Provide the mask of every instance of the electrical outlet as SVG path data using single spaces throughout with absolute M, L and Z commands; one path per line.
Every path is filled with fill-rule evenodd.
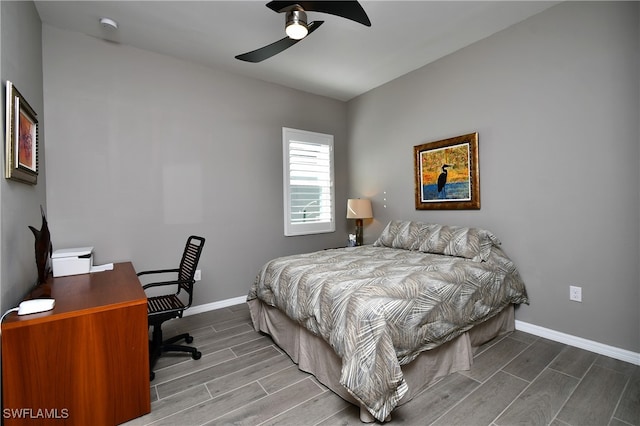
M 571 301 L 582 302 L 582 288 L 580 287 L 574 286 L 570 286 L 570 299 Z
M 201 270 L 196 270 L 194 276 L 194 280 L 196 281 L 200 281 L 201 279 Z

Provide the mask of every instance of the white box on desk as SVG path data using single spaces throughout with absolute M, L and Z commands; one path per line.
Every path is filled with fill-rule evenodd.
M 89 273 L 93 263 L 93 247 L 82 247 L 80 248 L 75 248 L 55 250 L 52 255 L 53 272 L 53 276 L 56 277 L 83 274 Z

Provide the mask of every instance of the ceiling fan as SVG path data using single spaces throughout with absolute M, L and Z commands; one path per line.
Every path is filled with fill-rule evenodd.
M 334 15 L 360 23 L 366 26 L 372 26 L 366 13 L 358 1 L 271 1 L 265 5 L 277 13 L 285 13 L 285 29 L 287 37 L 263 47 L 234 57 L 243 61 L 255 63 L 260 62 L 277 54 L 292 46 L 319 28 L 325 21 L 314 21 L 307 23 L 306 11 L 320 12 Z

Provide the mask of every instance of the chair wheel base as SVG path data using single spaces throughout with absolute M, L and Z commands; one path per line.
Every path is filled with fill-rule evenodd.
M 193 353 L 192 356 L 193 359 L 196 360 L 200 359 L 202 355 L 200 351 L 197 351 Z

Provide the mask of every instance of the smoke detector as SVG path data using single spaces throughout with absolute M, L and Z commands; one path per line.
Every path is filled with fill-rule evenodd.
M 103 18 L 98 19 L 103 29 L 111 31 L 114 31 L 118 29 L 118 25 L 116 21 L 112 20 L 113 19 L 103 17 Z

